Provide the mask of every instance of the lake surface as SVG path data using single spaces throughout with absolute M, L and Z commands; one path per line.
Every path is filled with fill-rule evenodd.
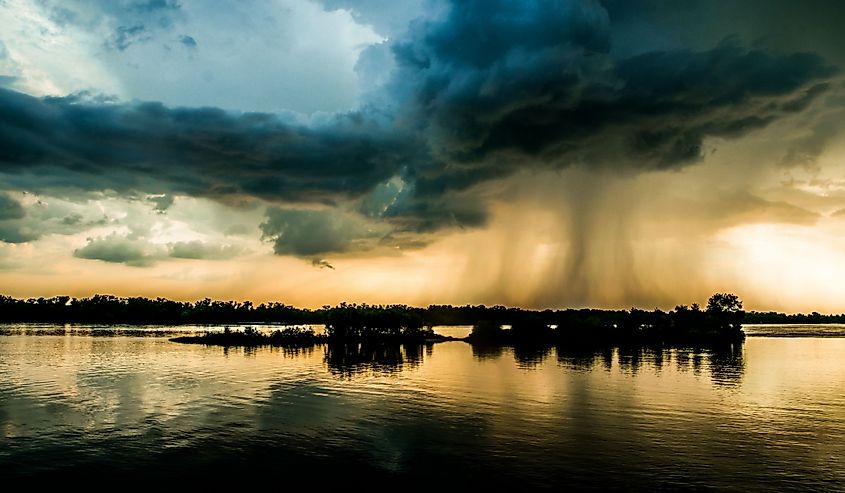
M 405 490 L 442 488 L 591 489 L 708 489 L 746 491 L 845 491 L 845 327 L 821 326 L 751 326 L 743 347 L 720 354 L 690 350 L 611 349 L 603 352 L 523 349 L 479 350 L 459 341 L 418 348 L 340 348 L 317 346 L 311 350 L 222 348 L 170 343 L 166 336 L 205 328 L 162 328 L 140 331 L 133 327 L 1 326 L 0 347 L 0 473 L 4 479 L 85 481 L 98 488 L 115 485 L 202 483 L 242 485 L 269 481 L 280 489 L 303 483 L 316 490 L 338 483 Z M 461 328 L 442 328 L 453 335 Z

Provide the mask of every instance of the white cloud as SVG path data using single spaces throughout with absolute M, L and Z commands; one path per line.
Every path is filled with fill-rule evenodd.
M 383 39 L 368 26 L 358 24 L 348 10 L 325 11 L 320 5 L 301 0 L 250 0 L 224 5 L 197 0 L 169 3 L 155 9 L 131 2 L 42 2 L 12 0 L 0 7 L 0 25 L 7 26 L 1 40 L 10 56 L 0 63 L 0 75 L 15 77 L 12 87 L 36 95 L 61 95 L 84 90 L 114 95 L 122 99 L 157 100 L 173 106 L 214 106 L 232 110 L 274 112 L 286 110 L 304 112 L 345 110 L 357 106 L 359 87 L 354 65 L 362 48 Z
M 9 0 L 0 5 L 0 24 L 3 28 L 0 41 L 4 43 L 6 56 L 0 62 L 0 74 L 15 78 L 10 87 L 35 95 L 64 95 L 78 91 L 91 90 L 102 93 L 120 95 L 124 92 L 118 79 L 97 56 L 99 32 L 64 26 L 51 19 L 48 12 L 34 2 L 25 0 Z

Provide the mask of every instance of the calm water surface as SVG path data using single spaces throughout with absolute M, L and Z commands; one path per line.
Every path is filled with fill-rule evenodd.
M 637 349 L 582 351 L 510 349 L 480 351 L 459 341 L 418 348 L 319 347 L 302 351 L 208 347 L 170 343 L 164 335 L 203 328 L 159 328 L 149 333 L 118 327 L 5 326 L 0 337 L 0 473 L 6 479 L 66 478 L 71 481 L 118 478 L 124 486 L 148 481 L 167 486 L 183 481 L 246 484 L 274 479 L 282 486 L 303 479 L 315 489 L 336 483 L 408 489 L 478 487 L 634 489 L 711 489 L 744 491 L 845 490 L 845 327 L 807 326 L 800 335 L 794 327 L 748 326 L 749 337 L 740 349 L 721 354 L 688 350 L 652 351 Z M 440 330 L 460 336 L 455 327 Z

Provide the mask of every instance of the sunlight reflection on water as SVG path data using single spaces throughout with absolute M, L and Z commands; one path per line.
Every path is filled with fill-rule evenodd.
M 340 480 L 345 474 L 385 482 L 395 479 L 441 479 L 453 486 L 493 485 L 560 489 L 560 485 L 605 487 L 787 489 L 836 489 L 845 484 L 845 338 L 748 338 L 742 349 L 718 353 L 679 349 L 614 348 L 595 351 L 554 348 L 478 348 L 459 341 L 413 347 L 317 346 L 305 349 L 209 347 L 171 343 L 164 337 L 93 337 L 78 329 L 34 337 L 18 330 L 0 338 L 0 471 L 8 477 L 79 477 L 104 471 L 141 480 L 199 476 L 220 468 L 237 475 L 283 464 L 287 471 L 335 471 L 323 481 Z

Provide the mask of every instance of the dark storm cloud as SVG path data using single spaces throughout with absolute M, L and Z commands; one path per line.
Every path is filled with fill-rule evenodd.
M 372 248 L 379 238 L 383 237 L 384 232 L 375 230 L 360 217 L 334 210 L 312 210 L 272 208 L 267 211 L 266 221 L 259 226 L 264 239 L 273 242 L 274 252 L 281 255 L 292 255 L 308 257 L 329 253 L 341 253 L 354 250 L 363 250 Z
M 439 197 L 430 199 L 414 198 L 405 203 L 392 206 L 386 210 L 382 217 L 390 220 L 398 232 L 432 232 L 445 227 L 455 227 L 459 228 L 483 226 L 487 222 L 488 214 L 485 205 L 478 198 L 453 195 L 448 198 Z
M 845 59 L 841 47 L 845 34 L 841 27 L 845 12 L 845 3 L 838 0 L 683 0 L 601 0 L 602 5 L 608 10 L 613 27 L 612 37 L 613 51 L 619 54 L 639 53 L 682 46 L 700 50 L 711 46 L 727 36 L 739 36 L 746 42 L 764 45 L 781 52 L 814 51 L 840 65 Z
M 487 216 L 484 201 L 468 192 L 478 185 L 506 177 L 526 167 L 553 169 L 577 164 L 625 173 L 682 167 L 701 159 L 706 138 L 735 138 L 801 111 L 826 90 L 835 68 L 815 53 L 767 49 L 765 44 L 751 45 L 737 38 L 685 46 L 675 42 L 637 41 L 632 24 L 663 33 L 660 13 L 679 10 L 661 2 L 642 2 L 644 16 L 624 2 L 541 0 L 468 0 L 444 4 L 443 13 L 400 24 L 381 18 L 383 25 L 409 25 L 407 31 L 365 53 L 359 66 L 373 86 L 359 111 L 324 118 L 321 123 L 308 125 L 266 114 L 234 114 L 211 108 L 169 108 L 157 103 L 103 104 L 74 97 L 38 99 L 0 88 L 0 169 L 15 186 L 177 194 L 214 198 L 226 202 L 250 196 L 270 201 L 338 205 L 337 210 L 271 209 L 261 231 L 274 244 L 275 253 L 308 256 L 366 248 L 393 232 L 416 232 L 484 224 Z M 150 1 L 137 15 L 177 16 L 178 3 Z M 126 46 L 151 23 L 124 20 L 126 40 L 115 39 L 115 47 Z M 368 3 L 355 11 L 358 16 L 374 15 Z M 621 38 L 631 46 L 625 50 L 613 49 Z M 375 74 L 387 59 L 391 72 Z M 382 188 L 398 177 L 403 186 Z M 346 6 L 347 2 L 329 1 L 328 7 Z
M 476 227 L 486 223 L 487 213 L 485 205 L 477 196 L 450 192 L 443 188 L 433 191 L 438 185 L 430 180 L 418 179 L 412 183 L 406 183 L 395 179 L 378 185 L 360 201 L 358 211 L 367 218 L 388 220 L 397 232 L 429 232 L 445 227 Z
M 220 199 L 248 196 L 275 201 L 324 201 L 363 194 L 379 183 L 425 157 L 425 152 L 416 139 L 400 131 L 387 131 L 360 114 L 336 115 L 323 124 L 308 127 L 286 122 L 279 117 L 265 114 L 231 114 L 215 108 L 172 109 L 156 103 L 128 104 L 90 104 L 75 97 L 38 99 L 0 88 L 0 170 L 11 175 L 25 175 L 34 187 L 61 187 L 99 190 L 169 192 Z
M 465 164 L 448 173 L 434 173 L 441 187 L 457 187 L 526 166 L 526 160 L 561 166 L 582 162 L 595 166 L 610 163 L 645 168 L 665 168 L 687 164 L 700 158 L 703 141 L 708 137 L 736 137 L 801 109 L 826 87 L 818 82 L 832 76 L 835 70 L 813 53 L 777 54 L 728 41 L 705 51 L 680 50 L 650 52 L 619 60 L 610 56 L 611 24 L 605 10 L 590 2 L 463 1 L 446 19 L 416 27 L 410 39 L 392 46 L 399 68 L 391 89 L 403 100 L 403 111 L 428 128 L 435 153 L 445 161 Z

